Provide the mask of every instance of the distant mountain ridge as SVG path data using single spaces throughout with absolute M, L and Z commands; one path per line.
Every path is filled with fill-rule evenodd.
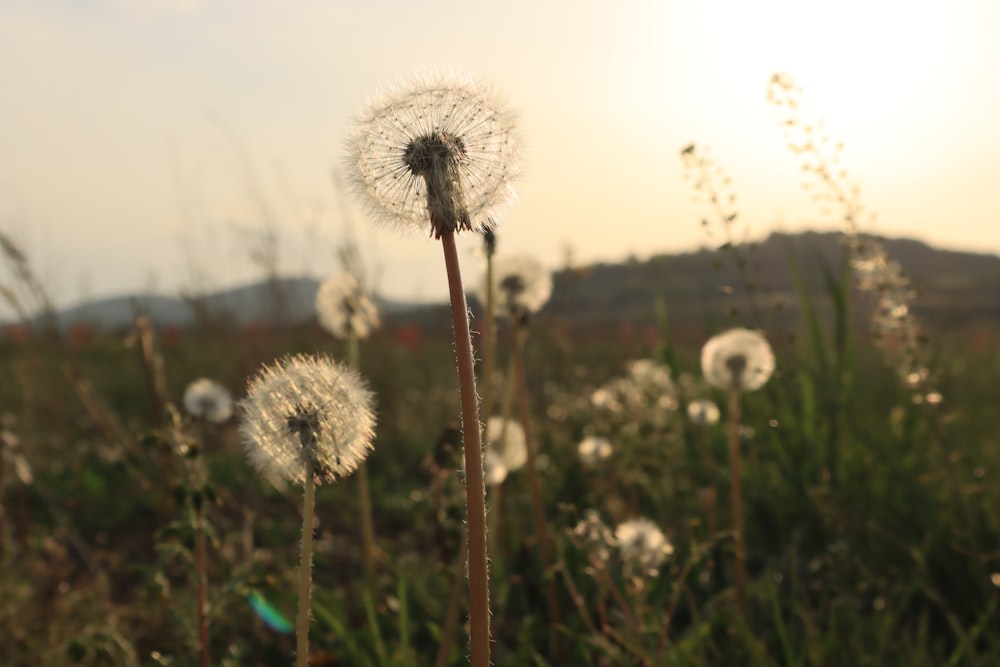
M 777 306 L 794 318 L 798 300 L 794 285 L 793 259 L 808 295 L 824 295 L 824 266 L 834 276 L 840 276 L 843 253 L 842 235 L 835 232 L 773 233 L 763 240 L 727 249 L 707 249 L 616 263 L 602 263 L 554 271 L 553 297 L 542 312 L 577 324 L 652 321 L 657 299 L 666 304 L 672 318 L 703 317 L 707 311 L 746 306 L 747 283 L 752 284 L 753 299 L 762 307 Z M 175 297 L 141 294 L 101 299 L 57 312 L 56 325 L 63 330 L 80 323 L 103 329 L 127 329 L 137 313 L 146 314 L 156 326 L 190 327 L 215 324 L 235 326 L 268 325 L 297 326 L 315 321 L 314 302 L 319 282 L 312 278 L 284 278 L 274 281 L 260 282 L 197 297 Z M 937 249 L 913 239 L 884 239 L 887 254 L 902 265 L 918 295 L 912 305 L 918 314 L 945 325 L 977 322 L 1000 324 L 1000 256 Z M 384 318 L 426 318 L 429 311 L 440 309 L 442 304 L 412 304 L 376 299 Z

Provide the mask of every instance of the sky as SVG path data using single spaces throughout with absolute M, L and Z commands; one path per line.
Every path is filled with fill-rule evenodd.
M 691 141 L 707 148 L 729 177 L 739 213 L 737 235 L 756 239 L 774 230 L 841 229 L 838 215 L 821 211 L 802 188 L 801 158 L 789 151 L 765 93 L 772 73 L 789 73 L 803 89 L 808 112 L 823 119 L 833 140 L 844 142 L 843 161 L 867 209 L 878 214 L 865 228 L 880 235 L 913 237 L 946 248 L 1000 254 L 1000 121 L 1000 4 L 989 0 L 840 0 L 508 1 L 446 0 L 349 2 L 330 0 L 0 0 L 0 229 L 19 241 L 58 304 L 147 291 L 212 290 L 259 280 L 268 261 L 283 274 L 322 277 L 339 269 L 337 249 L 350 238 L 362 249 L 371 285 L 387 298 L 443 301 L 446 283 L 439 242 L 373 225 L 344 184 L 347 132 L 374 91 L 425 68 L 458 67 L 492 84 L 516 112 L 523 156 L 517 203 L 503 214 L 499 252 L 533 254 L 550 268 L 687 250 L 719 243 L 698 223 L 709 212 L 684 178 L 679 151 Z M 467 234 L 460 242 L 466 276 L 480 275 L 479 240 Z

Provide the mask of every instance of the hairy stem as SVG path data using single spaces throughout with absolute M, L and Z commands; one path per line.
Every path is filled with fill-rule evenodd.
M 449 285 L 462 408 L 463 444 L 465 463 L 466 498 L 467 506 L 470 637 L 470 664 L 474 667 L 490 667 L 490 634 L 489 621 L 490 609 L 487 552 L 485 494 L 481 445 L 481 426 L 479 420 L 473 354 L 467 306 L 462 281 L 454 232 L 447 230 L 441 234 Z
M 297 643 L 296 656 L 296 667 L 307 667 L 309 654 L 309 629 L 311 598 L 311 577 L 313 542 L 314 499 L 315 487 L 312 456 L 307 456 L 303 500 L 303 519 L 301 543 L 301 555 L 298 582 L 298 608 L 296 632 Z
M 734 540 L 736 589 L 737 602 L 740 612 L 745 615 L 746 608 L 745 603 L 746 569 L 745 565 L 746 553 L 744 537 L 744 525 L 742 507 L 741 451 L 740 446 L 741 396 L 739 389 L 732 389 L 730 395 L 729 451 L 730 457 L 730 464 L 732 516 L 732 528 Z

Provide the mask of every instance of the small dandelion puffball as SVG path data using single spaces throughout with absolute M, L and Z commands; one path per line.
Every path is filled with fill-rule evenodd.
M 375 425 L 372 394 L 355 371 L 328 358 L 296 355 L 280 359 L 271 367 L 264 366 L 249 384 L 247 398 L 239 403 L 243 410 L 240 432 L 250 462 L 265 475 L 300 484 L 305 482 L 306 461 L 312 460 L 315 480 L 320 483 L 336 481 L 356 470 L 372 448 Z
M 365 339 L 379 324 L 379 317 L 377 308 L 365 294 L 358 280 L 349 273 L 345 272 L 330 277 L 321 284 L 317 292 L 315 306 L 319 324 L 332 335 L 339 338 L 349 338 L 352 334 L 358 339 Z
M 515 319 L 526 317 L 538 311 L 550 298 L 552 291 L 552 275 L 533 257 L 519 255 L 499 257 L 494 261 L 492 272 L 494 312 L 497 316 L 505 316 Z M 485 293 L 486 289 L 484 276 L 483 292 L 480 296 L 481 302 L 486 303 Z
M 495 486 L 503 483 L 510 472 L 514 472 L 524 466 L 527 460 L 527 448 L 525 435 L 522 427 L 518 422 L 511 420 L 506 420 L 501 417 L 491 417 L 487 422 L 485 433 L 484 456 L 484 468 L 485 480 L 488 485 Z
M 627 568 L 643 576 L 655 576 L 658 572 L 660 567 L 673 552 L 674 548 L 663 533 L 651 520 L 641 518 L 626 521 L 618 525 L 615 531 L 615 538 Z
M 775 359 L 769 343 L 760 332 L 741 328 L 736 328 L 715 336 L 707 341 L 702 350 L 701 357 L 702 370 L 706 380 L 710 385 L 723 389 L 733 389 L 741 391 L 753 391 L 763 387 L 775 369 Z
M 479 230 L 492 225 L 492 215 L 497 208 L 513 199 L 512 181 L 518 174 L 518 145 L 511 112 L 507 111 L 490 88 L 463 74 L 434 72 L 420 75 L 415 81 L 386 91 L 369 103 L 348 142 L 351 177 L 356 191 L 383 220 L 407 226 L 430 226 L 433 236 L 464 230 Z
M 687 406 L 687 413 L 690 420 L 694 423 L 700 425 L 709 425 L 718 422 L 720 415 L 720 411 L 717 405 L 713 401 L 704 399 L 697 399 L 689 402 Z
M 233 412 L 233 402 L 230 392 L 223 386 L 217 382 L 207 378 L 200 378 L 190 383 L 184 392 L 183 401 L 185 409 L 191 416 L 213 423 L 222 423 L 228 420 Z
M 584 513 L 583 517 L 570 532 L 572 538 L 587 554 L 592 564 L 603 567 L 610 558 L 610 547 L 615 544 L 615 539 L 609 527 L 602 521 L 598 512 L 592 509 L 587 509 Z
M 578 454 L 582 462 L 588 466 L 593 466 L 610 457 L 613 450 L 612 446 L 606 438 L 595 436 L 587 436 L 578 444 Z

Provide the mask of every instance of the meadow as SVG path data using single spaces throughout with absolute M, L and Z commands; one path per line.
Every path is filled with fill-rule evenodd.
M 771 93 L 793 135 L 789 141 L 825 201 L 841 214 L 845 234 L 839 266 L 822 266 L 820 295 L 801 287 L 792 324 L 754 281 L 748 249 L 733 241 L 738 212 L 723 173 L 696 143 L 680 150 L 695 192 L 703 197 L 735 280 L 718 286 L 731 300 L 721 313 L 706 308 L 698 321 L 675 318 L 669 300 L 660 297 L 641 321 L 578 321 L 544 310 L 552 277 L 526 259 L 513 271 L 489 259 L 487 304 L 506 293 L 509 310 L 495 321 L 476 303 L 472 323 L 485 444 L 465 476 L 463 441 L 479 441 L 480 429 L 459 429 L 471 406 L 462 340 L 446 307 L 375 321 L 365 293 L 335 293 L 337 317 L 293 328 L 276 321 L 246 328 L 218 321 L 184 330 L 154 326 L 140 313 L 128 332 L 28 327 L 0 341 L 0 665 L 291 665 L 447 666 L 473 664 L 560 666 L 856 665 L 921 667 L 1000 664 L 1000 490 L 991 480 L 1000 468 L 995 388 L 1000 369 L 995 328 L 936 329 L 916 321 L 908 282 L 881 243 L 860 233 L 866 212 L 824 143 L 799 118 L 792 84 L 775 76 Z M 500 116 L 462 86 L 430 89 L 434 104 L 452 94 L 474 102 L 458 127 L 488 127 L 488 149 L 476 156 L 470 137 L 437 128 L 404 141 L 395 153 L 377 146 L 367 176 L 392 199 L 400 172 L 419 185 L 400 209 L 443 241 L 446 263 L 455 232 L 479 233 L 465 204 L 503 191 L 512 165 L 480 172 L 502 177 L 489 192 L 462 191 L 462 168 L 514 152 L 506 134 L 491 125 Z M 370 454 L 320 442 L 352 419 L 337 407 L 274 399 L 280 367 L 269 376 L 259 369 L 297 353 L 347 361 L 359 370 L 374 397 L 377 420 Z M 189 396 L 198 379 L 208 377 L 244 403 L 218 413 Z M 0 235 L 11 272 L 42 308 L 48 303 L 23 254 Z M 488 545 L 490 605 L 474 595 L 483 578 L 473 553 L 475 529 Z M 277 403 L 274 443 L 250 428 L 262 408 Z M 466 500 L 484 468 L 488 514 L 478 517 Z M 426 121 L 420 89 L 401 112 Z M 360 154 L 389 134 L 375 131 L 357 138 Z M 282 439 L 296 449 L 267 461 Z M 311 600 L 301 576 L 312 558 Z M 459 333 L 465 302 L 451 312 Z M 406 168 L 378 162 L 389 153 Z M 491 641 L 481 647 L 487 616 Z M 733 334 L 743 347 L 725 349 Z

